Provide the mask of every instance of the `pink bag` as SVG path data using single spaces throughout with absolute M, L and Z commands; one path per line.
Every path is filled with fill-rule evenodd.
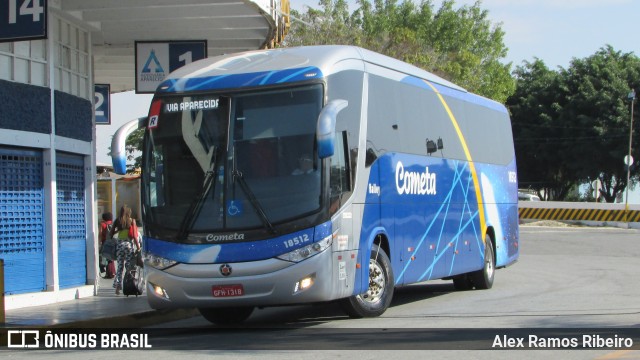
M 138 229 L 135 220 L 133 220 L 131 226 L 130 226 L 128 235 L 129 239 L 136 241 L 137 241 L 138 237 Z

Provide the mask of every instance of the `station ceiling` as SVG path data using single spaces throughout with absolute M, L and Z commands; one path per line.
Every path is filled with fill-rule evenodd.
M 281 0 L 287 9 L 276 9 L 281 4 L 278 0 L 58 0 L 54 0 L 62 13 L 90 25 L 91 33 L 95 83 L 111 84 L 111 92 L 129 91 L 135 89 L 135 61 L 134 55 L 135 41 L 199 40 L 207 40 L 209 57 L 226 53 L 257 49 L 270 46 L 280 36 L 284 36 L 281 29 L 286 25 L 283 21 L 283 10 L 288 14 L 288 0 Z

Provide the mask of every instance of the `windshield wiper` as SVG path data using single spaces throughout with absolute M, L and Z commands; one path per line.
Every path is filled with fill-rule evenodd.
M 186 239 L 194 224 L 201 210 L 207 196 L 211 191 L 215 189 L 215 180 L 218 172 L 217 165 L 217 147 L 213 145 L 213 152 L 209 170 L 205 172 L 203 185 L 197 197 L 193 200 L 182 221 L 178 232 L 176 236 L 177 239 L 182 240 Z
M 257 199 L 244 178 L 242 172 L 236 169 L 233 169 L 233 182 L 237 179 L 242 189 L 245 193 L 250 202 L 253 206 L 257 214 L 260 218 L 264 225 L 269 231 L 272 234 L 277 234 L 272 224 L 269 220 L 263 208 Z

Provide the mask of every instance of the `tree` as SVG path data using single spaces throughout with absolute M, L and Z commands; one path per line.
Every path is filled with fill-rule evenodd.
M 411 1 L 404 1 L 400 4 L 395 0 L 357 0 L 358 7 L 350 16 L 345 0 L 321 0 L 321 10 L 309 8 L 306 13 L 293 12 L 293 17 L 300 20 L 293 23 L 283 45 L 289 46 L 333 44 L 357 45 L 404 61 L 441 76 L 475 93 L 503 102 L 512 94 L 516 85 L 510 74 L 511 64 L 500 63 L 506 56 L 507 49 L 503 42 L 504 33 L 499 24 L 492 24 L 488 19 L 488 12 L 480 8 L 480 2 L 454 9 L 454 0 L 445 0 L 439 10 L 435 11 L 430 0 L 417 5 Z
M 133 161 L 133 164 L 127 166 L 127 172 L 130 173 L 134 172 L 136 168 L 140 168 L 142 164 L 142 156 L 140 153 L 143 147 L 144 128 L 133 131 L 127 138 L 125 144 L 126 161 L 129 162 Z M 112 149 L 110 147 L 107 155 L 111 156 Z
M 284 40 L 282 45 L 288 47 L 316 44 L 352 44 L 357 41 L 357 32 L 358 26 L 353 24 L 354 19 L 348 15 L 348 3 L 344 0 L 320 0 L 322 10 L 314 9 L 309 7 L 306 13 L 302 14 L 295 10 L 291 10 L 291 16 L 294 20 L 289 31 Z
M 631 53 L 622 53 L 607 45 L 593 55 L 583 59 L 574 59 L 568 69 L 562 73 L 565 78 L 567 104 L 561 120 L 580 130 L 575 134 L 584 140 L 578 150 L 570 152 L 567 158 L 572 170 L 583 180 L 600 179 L 602 186 L 599 190 L 602 197 L 608 202 L 614 202 L 617 196 L 629 186 L 626 179 L 626 169 L 622 159 L 628 154 L 630 123 L 630 105 L 626 97 L 632 88 L 640 88 L 640 59 Z M 632 169 L 631 183 L 635 182 L 640 172 L 637 166 Z M 637 159 L 638 150 L 631 154 Z
M 550 200 L 563 200 L 577 180 L 568 168 L 566 163 L 560 154 L 564 154 L 568 151 L 566 139 L 570 136 L 572 129 L 568 129 L 560 120 L 564 105 L 564 100 L 561 89 L 562 83 L 560 74 L 547 68 L 542 60 L 536 59 L 532 62 L 525 62 L 523 66 L 518 66 L 514 72 L 516 79 L 516 91 L 507 101 L 507 106 L 511 113 L 515 150 L 517 159 L 519 186 L 536 190 L 541 199 Z
M 133 131 L 126 140 L 125 147 L 128 162 L 133 160 L 133 165 L 129 168 L 128 172 L 135 171 L 136 168 L 140 168 L 142 164 L 142 156 L 140 153 L 143 147 L 144 128 Z
M 640 170 L 637 166 L 632 169 L 631 184 L 627 184 L 623 158 L 628 152 L 630 110 L 627 95 L 632 88 L 640 88 L 640 59 L 633 54 L 617 52 L 610 46 L 605 46 L 593 55 L 583 59 L 574 59 L 568 69 L 550 70 L 539 59 L 516 69 L 517 88 L 513 96 L 507 100 L 507 105 L 511 111 L 520 182 L 539 191 L 550 191 L 546 198 L 554 200 L 564 200 L 571 187 L 598 179 L 602 185 L 599 191 L 606 202 L 613 202 L 621 192 L 638 180 Z M 637 160 L 639 151 L 635 150 L 633 154 Z M 638 127 L 634 120 L 634 128 Z

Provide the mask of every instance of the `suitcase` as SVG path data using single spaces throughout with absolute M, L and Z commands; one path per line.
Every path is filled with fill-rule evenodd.
M 106 258 L 100 257 L 100 276 L 105 279 L 111 279 L 115 276 L 116 272 L 116 270 L 115 265 L 116 261 L 114 261 L 104 259 Z
M 107 267 L 106 265 L 105 277 L 106 279 L 110 279 L 114 277 L 116 273 L 115 262 L 117 261 L 109 261 Z
M 123 295 L 129 296 L 130 295 L 136 295 L 134 296 L 142 295 L 144 288 L 144 277 L 142 273 L 142 268 L 136 266 L 135 268 L 128 271 L 125 274 L 122 287 Z

